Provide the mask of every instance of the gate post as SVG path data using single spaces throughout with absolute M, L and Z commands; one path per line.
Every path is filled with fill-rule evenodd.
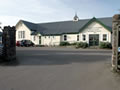
M 120 34 L 119 36 L 120 32 L 120 14 L 117 14 L 113 16 L 112 29 L 112 66 L 113 70 L 117 71 L 119 69 L 118 66 L 118 65 L 120 61 L 120 40 L 119 42 L 120 38 Z
M 3 32 L 3 36 L 2 40 L 3 44 L 3 58 L 6 60 L 11 60 L 16 58 L 16 34 L 15 36 L 16 32 L 15 27 L 6 26 L 5 28 L 4 26 Z

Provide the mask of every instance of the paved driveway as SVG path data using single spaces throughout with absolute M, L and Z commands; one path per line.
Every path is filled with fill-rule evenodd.
M 120 90 L 120 79 L 118 75 L 111 72 L 110 68 L 111 68 L 110 64 L 111 60 L 111 51 L 109 50 L 90 50 L 86 49 L 82 50 L 80 49 L 66 48 L 42 48 L 36 47 L 38 48 L 17 48 L 17 55 L 18 61 L 14 63 L 10 63 L 6 65 L 1 65 L 0 68 L 0 90 Z

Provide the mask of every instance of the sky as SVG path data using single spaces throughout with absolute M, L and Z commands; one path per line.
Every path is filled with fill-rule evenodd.
M 116 14 L 120 13 L 119 8 L 120 10 L 120 0 L 0 0 L 0 22 L 2 23 L 1 26 L 6 26 L 10 25 L 11 26 L 15 26 L 16 24 L 19 20 L 24 20 L 36 23 L 54 22 L 59 21 L 72 20 L 75 14 L 75 12 L 77 12 L 79 19 L 83 19 L 95 17 L 97 18 L 100 17 L 111 17 L 115 14 Z

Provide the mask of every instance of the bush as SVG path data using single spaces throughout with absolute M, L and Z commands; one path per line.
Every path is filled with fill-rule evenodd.
M 73 42 L 75 43 L 71 43 L 70 45 L 77 45 L 77 42 Z
M 77 42 L 76 48 L 87 48 L 88 47 L 88 43 L 86 42 L 79 42 L 78 44 Z
M 100 48 L 104 48 L 102 49 L 106 48 L 111 49 L 112 47 L 111 43 L 107 42 L 100 42 L 99 47 Z
M 67 46 L 71 44 L 68 42 L 60 42 L 60 46 Z

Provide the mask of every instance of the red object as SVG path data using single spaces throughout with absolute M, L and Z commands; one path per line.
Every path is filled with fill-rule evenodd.
M 20 46 L 20 42 L 18 40 L 16 43 L 16 46 Z

